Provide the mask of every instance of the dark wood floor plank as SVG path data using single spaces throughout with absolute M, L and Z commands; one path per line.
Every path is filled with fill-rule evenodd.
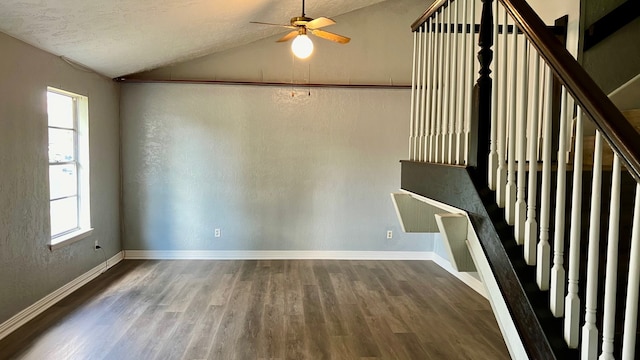
M 402 346 L 400 347 L 401 353 L 400 357 L 406 359 L 439 359 L 439 358 L 431 356 L 429 352 L 422 346 L 416 334 L 412 333 L 402 333 L 393 335 L 398 339 L 398 341 Z M 453 359 L 451 356 L 446 359 Z
M 264 305 L 261 335 L 261 341 L 259 341 L 258 355 L 258 359 L 285 359 L 285 328 L 284 307 L 283 303 L 279 305 L 267 304 Z
M 396 305 L 398 302 L 398 296 L 389 297 L 383 293 L 374 291 L 368 291 L 370 302 L 376 306 L 373 309 L 377 317 L 384 319 L 393 333 L 406 333 L 410 331 L 400 312 L 400 308 Z
M 236 340 L 240 337 L 243 324 L 245 317 L 250 295 L 251 281 L 241 281 L 238 279 L 235 283 L 233 291 L 229 301 L 226 305 L 225 313 L 216 331 L 208 357 L 216 359 L 235 359 Z
M 146 341 L 142 342 L 145 344 L 136 348 L 142 350 L 138 353 L 135 353 L 133 358 L 140 359 L 152 359 L 163 358 L 163 354 L 160 352 L 165 344 L 170 341 L 177 325 L 180 315 L 179 313 L 163 311 L 156 316 L 160 319 L 151 328 L 147 329 L 148 333 Z
M 341 307 L 341 313 L 349 327 L 348 332 L 352 341 L 351 345 L 355 353 L 360 357 L 378 357 L 380 354 L 378 347 L 365 318 L 358 305 L 343 304 Z
M 397 284 L 389 275 L 386 269 L 380 268 L 376 268 L 371 270 L 372 274 L 374 274 L 384 289 L 387 295 L 394 296 L 398 296 L 402 294 L 402 292 L 399 288 Z
M 0 359 L 230 359 L 337 359 L 508 359 L 508 354 L 490 307 L 486 300 L 434 263 L 426 261 L 240 260 L 210 261 L 136 261 L 123 262 L 53 306 L 35 319 L 0 341 Z
M 180 359 L 187 351 L 192 335 L 199 323 L 203 321 L 202 314 L 208 308 L 210 288 L 203 284 L 203 279 L 197 276 L 186 284 L 189 290 L 180 301 L 180 306 L 169 306 L 166 311 L 170 312 L 175 311 L 179 313 L 178 323 L 171 337 L 170 341 L 167 341 L 159 353 L 161 358 L 166 359 Z M 180 307 L 185 309 L 179 312 Z M 198 275 L 197 271 L 194 275 Z
M 335 290 L 338 303 L 343 304 L 356 304 L 357 302 L 356 298 L 352 290 L 352 283 L 345 274 L 341 273 L 331 273 L 330 277 L 333 287 Z
M 284 266 L 285 286 L 285 292 L 284 296 L 285 304 L 285 315 L 303 315 L 303 291 L 302 282 L 300 276 L 300 261 L 294 260 L 292 261 L 286 261 Z
M 284 273 L 280 271 L 276 268 L 272 268 L 271 272 L 268 293 L 266 304 L 277 305 L 282 306 L 284 309 L 285 301 L 285 277 Z
M 351 335 L 346 335 L 342 336 L 330 336 L 331 352 L 331 360 L 343 360 L 362 359 L 355 351 L 355 350 L 351 345 L 354 341 Z
M 332 351 L 331 340 L 326 328 L 326 324 L 322 322 L 311 324 L 305 324 L 304 332 L 306 348 L 306 352 L 308 355 L 307 359 L 320 360 L 327 360 L 332 359 Z
M 326 264 L 318 264 L 313 267 L 314 274 L 320 291 L 320 298 L 325 316 L 324 317 L 327 324 L 327 329 L 330 336 L 341 336 L 346 335 L 346 330 L 340 312 L 338 301 L 335 290 L 331 281 L 330 275 L 327 269 Z
M 358 276 L 358 280 L 365 284 L 366 288 L 370 290 L 380 291 L 383 289 L 381 284 L 371 270 L 373 269 L 370 267 L 371 262 L 362 262 L 362 261 L 353 266 Z
M 212 287 L 212 291 L 210 295 L 210 300 L 209 305 L 216 306 L 222 306 L 227 304 L 228 300 L 231 295 L 233 288 L 235 282 L 238 275 L 225 273 L 218 276 L 212 277 L 212 279 L 208 281 Z
M 377 344 L 380 351 L 380 358 L 385 359 L 391 359 L 404 360 L 400 356 L 401 351 L 397 342 L 397 339 L 394 334 L 388 326 L 384 319 L 376 317 L 366 317 L 367 324 Z
M 224 306 L 209 305 L 204 312 L 200 313 L 201 321 L 197 322 L 191 334 L 190 342 L 188 344 L 182 359 L 206 359 L 211 348 L 212 348 L 214 339 L 214 334 L 220 323 L 225 309 Z
M 303 299 L 304 318 L 306 326 L 314 326 L 318 324 L 324 324 L 325 322 L 322 306 L 320 299 L 318 286 L 314 285 L 303 285 Z
M 313 272 L 313 266 L 320 261 L 316 260 L 309 260 L 307 261 L 298 261 L 298 275 L 303 286 L 304 285 L 317 285 L 317 282 Z
M 285 359 L 290 360 L 308 359 L 309 357 L 306 351 L 306 346 L 304 333 L 305 331 L 304 319 L 302 315 L 286 315 L 285 318 L 285 348 Z
M 245 311 L 243 325 L 236 343 L 236 359 L 256 359 L 262 338 L 262 317 L 269 284 L 269 267 L 265 266 L 258 266 L 253 270 L 252 283 L 250 291 L 250 298 L 248 306 Z

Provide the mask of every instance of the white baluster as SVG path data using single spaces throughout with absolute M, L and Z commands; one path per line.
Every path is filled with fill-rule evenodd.
M 517 68 L 517 59 L 518 57 L 517 44 L 518 34 L 515 25 L 511 38 L 510 51 L 510 88 L 508 102 L 509 100 L 509 111 L 507 116 L 508 120 L 508 147 L 507 160 L 508 164 L 507 169 L 507 175 L 506 198 L 505 210 L 506 222 L 510 225 L 515 225 L 516 182 L 516 141 L 516 131 L 517 127 L 516 122 L 517 78 L 518 69 Z
M 443 147 L 442 151 L 443 157 L 443 163 L 450 163 L 449 150 L 450 145 L 449 142 L 450 128 L 452 119 L 449 111 L 450 109 L 450 103 L 451 71 L 451 38 L 452 38 L 450 29 L 451 23 L 451 0 L 448 0 L 444 12 L 446 12 L 446 23 L 444 27 L 445 43 L 444 79 L 443 88 L 443 105 L 442 103 L 443 111 Z
M 635 350 L 637 323 L 640 277 L 640 182 L 636 186 L 636 192 L 633 219 L 631 245 L 630 253 L 629 272 L 627 287 L 625 307 L 623 336 L 622 351 L 622 360 L 634 360 Z
M 469 164 L 469 150 L 470 130 L 470 126 L 472 114 L 473 100 L 473 90 L 476 79 L 476 75 L 474 71 L 474 65 L 477 61 L 468 61 L 468 67 L 466 72 L 468 79 L 466 83 L 468 88 L 467 89 L 466 106 L 467 110 L 465 120 L 465 133 L 464 138 L 465 148 L 464 152 L 465 156 L 465 164 Z M 474 54 L 475 44 L 474 42 L 475 38 L 475 30 L 476 20 L 475 13 L 476 5 L 476 0 L 470 0 L 470 16 L 469 23 L 471 31 L 470 32 L 469 50 L 469 54 L 475 58 Z
M 434 44 L 431 58 L 433 70 L 432 71 L 433 74 L 431 83 L 432 85 L 431 104 L 432 102 L 431 111 L 432 127 L 431 129 L 429 145 L 430 148 L 429 153 L 429 162 L 437 162 L 436 152 L 437 150 L 437 145 L 436 141 L 439 125 L 437 115 L 437 95 L 439 87 L 438 80 L 438 75 L 439 71 L 438 64 L 438 56 L 440 49 L 439 49 L 437 32 L 439 23 L 438 20 L 438 14 L 437 11 L 434 15 L 434 20 L 430 35 L 432 39 L 432 43 Z
M 602 140 L 598 130 L 596 134 L 593 165 L 590 218 L 589 223 L 587 270 L 585 305 L 585 322 L 582 330 L 581 359 L 596 359 L 597 355 L 598 339 L 598 331 L 596 327 L 597 294 L 598 282 L 599 250 L 600 228 L 601 196 L 602 170 Z M 583 138 L 576 132 L 576 148 L 578 142 L 582 142 Z
M 498 42 L 498 32 L 500 31 L 499 20 L 498 5 L 499 1 L 494 2 L 495 7 L 493 11 L 493 52 L 494 56 L 491 65 L 491 69 L 493 77 L 493 85 L 491 88 L 491 133 L 489 143 L 489 176 L 488 180 L 490 189 L 494 191 L 496 190 L 496 180 L 498 169 L 498 86 L 500 78 L 500 74 L 498 74 L 498 67 L 500 59 L 499 52 L 500 50 Z
M 468 12 L 467 1 L 462 1 L 463 5 L 462 16 L 462 30 L 461 43 L 459 47 L 461 52 L 460 57 L 460 72 L 461 74 L 459 78 L 461 83 L 459 87 L 459 92 L 457 100 L 459 119 L 456 131 L 457 157 L 459 164 L 463 164 L 465 160 L 463 136 L 466 110 L 465 112 L 465 91 L 467 87 L 465 83 L 464 69 L 466 69 L 466 61 L 473 61 L 472 54 L 468 53 L 467 44 L 467 14 Z
M 421 111 L 421 100 L 423 97 L 424 85 L 421 80 L 422 66 L 423 45 L 422 36 L 423 38 L 422 26 L 416 31 L 417 35 L 417 51 L 416 74 L 416 93 L 415 110 L 414 112 L 416 120 L 415 130 L 414 159 L 418 161 L 421 161 L 419 149 L 420 149 L 421 134 L 422 130 L 421 120 L 422 116 Z
M 540 289 L 544 291 L 549 289 L 550 273 L 550 253 L 549 232 L 551 193 L 550 195 L 551 171 L 551 146 L 553 141 L 552 136 L 552 109 L 553 87 L 553 74 L 550 68 L 545 66 L 545 80 L 543 130 L 542 141 L 542 180 L 541 187 L 540 232 L 537 255 L 536 281 Z
M 411 99 L 410 122 L 409 149 L 409 160 L 415 160 L 414 155 L 414 147 L 415 139 L 414 130 L 415 124 L 414 109 L 416 86 L 416 80 L 415 76 L 416 68 L 416 62 L 417 34 L 415 31 L 413 34 L 413 52 L 412 75 L 412 84 Z
M 455 153 L 456 144 L 454 142 L 458 119 L 457 108 L 457 101 L 456 97 L 457 93 L 457 86 L 459 77 L 458 70 L 458 42 L 457 27 L 460 2 L 457 1 L 453 3 L 453 15 L 449 25 L 451 41 L 451 56 L 450 60 L 451 66 L 450 74 L 451 72 L 449 102 L 450 108 L 449 110 L 450 126 L 448 142 L 449 143 L 448 154 L 449 164 L 457 164 L 458 162 Z
M 607 244 L 607 250 L 604 299 L 604 303 L 602 352 L 599 358 L 601 360 L 613 360 L 615 323 L 618 264 L 619 219 L 620 209 L 620 185 L 621 169 L 620 160 L 618 156 L 614 154 L 612 175 L 611 194 L 609 213 Z M 595 136 L 602 137 L 598 131 Z
M 538 54 L 534 52 L 532 81 L 533 91 L 530 121 L 531 121 L 528 144 L 529 164 L 528 190 L 527 203 L 527 218 L 525 223 L 524 256 L 525 260 L 528 265 L 536 265 L 536 260 L 537 227 L 536 216 L 537 169 L 537 148 L 538 126 L 538 118 L 539 116 L 538 109 L 541 104 L 539 100 L 540 66 L 540 58 Z
M 579 336 L 579 326 L 580 300 L 578 295 L 579 285 L 579 277 L 581 217 L 582 183 L 583 143 L 583 130 L 582 111 L 578 109 L 576 125 L 574 154 L 573 175 L 572 204 L 570 231 L 569 258 L 568 287 L 568 292 L 565 301 L 565 311 L 564 332 L 565 340 L 570 348 L 577 348 Z
M 506 201 L 506 187 L 507 179 L 506 156 L 506 126 L 507 122 L 506 118 L 507 108 L 507 52 L 508 26 L 508 16 L 506 10 L 503 9 L 503 32 L 500 38 L 502 51 L 499 55 L 500 73 L 499 79 L 500 83 L 500 91 L 499 95 L 500 101 L 499 105 L 498 130 L 497 136 L 498 140 L 497 144 L 498 162 L 496 185 L 496 197 L 498 206 L 504 209 Z
M 434 51 L 434 46 L 431 35 L 432 33 L 431 29 L 432 19 L 429 18 L 425 26 L 425 35 L 426 49 L 427 49 L 425 57 L 425 72 L 427 76 L 424 82 L 427 92 L 425 98 L 426 107 L 423 113 L 425 124 L 425 132 L 424 130 L 425 141 L 423 151 L 423 157 L 424 161 L 430 161 L 429 154 L 429 148 L 430 146 L 432 121 L 431 112 L 431 95 L 433 91 L 431 80 L 431 77 L 433 72 L 432 59 L 432 55 Z
M 494 191 L 496 190 L 496 180 L 498 163 L 497 144 L 497 128 L 498 124 L 497 103 L 499 82 L 500 76 L 497 71 L 500 57 L 499 55 L 500 49 L 498 41 L 499 25 L 499 1 L 495 1 L 493 38 L 494 49 L 494 60 L 491 64 L 493 79 L 491 110 L 491 121 L 490 144 L 490 150 L 488 162 L 488 188 Z
M 566 183 L 566 156 L 567 92 L 563 86 L 561 94 L 561 108 L 559 136 L 559 147 L 557 159 L 557 176 L 555 217 L 554 248 L 553 266 L 551 272 L 551 284 L 550 309 L 555 317 L 560 317 L 564 315 L 565 272 L 563 262 L 564 246 L 565 206 L 566 201 L 565 197 Z
M 419 147 L 419 155 L 420 161 L 426 161 L 425 153 L 426 143 L 426 123 L 427 119 L 426 112 L 426 106 L 428 94 L 427 73 L 427 58 L 429 51 L 427 39 L 428 39 L 427 32 L 427 22 L 424 23 L 422 29 L 423 29 L 422 38 L 423 43 L 422 50 L 422 77 L 421 112 L 420 125 L 421 123 Z
M 445 39 L 444 32 L 444 9 L 440 14 L 439 28 L 438 39 L 439 37 L 438 68 L 438 84 L 437 107 L 438 131 L 436 135 L 436 162 L 443 163 L 443 146 L 444 136 L 443 138 L 444 130 L 443 107 L 444 69 L 443 71 L 445 48 L 444 44 Z
M 525 37 L 523 47 L 522 62 L 520 88 L 519 96 L 520 100 L 520 112 L 517 121 L 517 133 L 516 137 L 517 153 L 517 195 L 515 207 L 515 235 L 516 243 L 520 245 L 524 245 L 524 227 L 526 219 L 525 185 L 526 173 L 526 138 L 528 105 L 529 69 L 528 42 Z

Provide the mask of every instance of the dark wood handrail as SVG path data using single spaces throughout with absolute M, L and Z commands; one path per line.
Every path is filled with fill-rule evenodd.
M 553 71 L 558 78 L 572 95 L 581 108 L 583 112 L 591 118 L 615 152 L 617 153 L 636 181 L 640 182 L 640 137 L 628 121 L 581 66 L 551 32 L 547 30 L 545 24 L 525 0 L 498 0 L 504 7 Z
M 431 4 L 419 18 L 412 23 L 411 27 L 412 31 L 416 31 L 420 27 L 435 13 L 440 10 L 440 8 L 444 6 L 447 2 L 447 0 L 436 0 Z M 451 0 L 452 4 L 455 0 Z

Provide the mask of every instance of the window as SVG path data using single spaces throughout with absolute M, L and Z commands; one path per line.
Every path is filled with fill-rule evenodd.
M 82 239 L 91 233 L 89 207 L 88 120 L 88 102 L 86 97 L 51 88 L 49 88 L 47 94 L 48 130 L 50 206 L 51 244 L 52 249 Z

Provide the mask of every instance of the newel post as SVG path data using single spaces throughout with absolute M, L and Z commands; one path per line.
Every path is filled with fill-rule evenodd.
M 470 144 L 471 160 L 476 160 L 470 164 L 475 165 L 479 174 L 483 176 L 484 180 L 488 182 L 488 163 L 490 147 L 491 108 L 492 94 L 492 82 L 490 66 L 493 59 L 493 50 L 491 49 L 493 45 L 493 17 L 492 4 L 494 0 L 482 0 L 483 7 L 482 8 L 480 30 L 478 44 L 480 48 L 477 56 L 480 66 L 479 75 L 480 75 L 474 88 L 474 118 L 475 136 L 471 136 L 472 143 Z M 476 150 L 474 155 L 472 150 Z

